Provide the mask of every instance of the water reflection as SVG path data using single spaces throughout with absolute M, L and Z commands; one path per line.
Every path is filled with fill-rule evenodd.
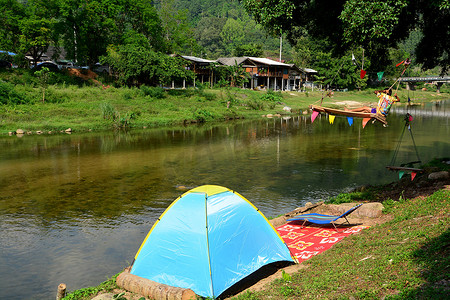
M 39 299 L 53 297 L 59 282 L 67 282 L 69 290 L 97 284 L 129 264 L 151 225 L 170 203 L 181 194 L 179 186 L 193 187 L 203 184 L 219 184 L 238 191 L 258 207 L 266 216 L 274 216 L 298 207 L 308 201 L 317 201 L 359 185 L 385 183 L 396 180 L 397 174 L 386 171 L 385 166 L 390 160 L 404 125 L 402 120 L 404 112 L 393 109 L 389 127 L 384 128 L 378 124 L 369 124 L 363 129 L 359 121 L 350 127 L 345 118 L 336 118 L 334 125 L 330 125 L 326 117 L 318 118 L 312 125 L 307 117 L 265 119 L 251 122 L 243 121 L 211 126 L 135 131 L 46 136 L 2 137 L 0 141 L 0 286 L 3 296 L 9 299 Z M 415 140 L 422 160 L 426 161 L 436 157 L 448 156 L 450 131 L 447 115 L 430 115 L 417 109 L 413 126 Z M 415 160 L 415 151 L 405 136 L 397 160 L 401 162 Z M 440 107 L 432 106 L 426 111 L 446 112 L 444 102 Z

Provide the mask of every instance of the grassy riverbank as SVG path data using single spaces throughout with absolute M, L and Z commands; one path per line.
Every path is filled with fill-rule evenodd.
M 244 90 L 239 88 L 166 90 L 154 87 L 128 88 L 105 87 L 101 85 L 83 83 L 78 80 L 60 75 L 46 89 L 45 103 L 42 102 L 42 88 L 31 74 L 24 72 L 19 74 L 1 73 L 0 80 L 0 135 L 5 135 L 19 128 L 27 132 L 41 131 L 46 134 L 50 131 L 54 133 L 70 128 L 74 131 L 106 130 L 114 128 L 138 128 L 206 122 L 216 122 L 239 118 L 254 119 L 266 114 L 288 114 L 283 109 L 286 105 L 292 109 L 291 114 L 296 115 L 306 110 L 308 106 L 322 98 L 323 92 L 281 92 Z M 342 106 L 344 101 L 352 101 L 366 104 L 378 102 L 372 88 L 365 91 L 335 92 L 332 98 L 326 97 L 323 104 L 333 106 Z M 450 99 L 450 93 L 444 88 L 441 94 L 431 91 L 421 91 L 409 92 L 402 89 L 398 93 L 403 103 L 407 103 L 408 96 L 416 103 L 422 103 Z
M 240 300 L 271 299 L 380 299 L 386 297 L 386 299 L 445 299 L 448 294 L 450 274 L 449 269 L 450 258 L 448 245 L 450 241 L 449 228 L 450 191 L 448 186 L 431 195 L 407 199 L 400 198 L 397 202 L 390 199 L 383 201 L 385 218 L 391 220 L 383 224 L 374 226 L 356 235 L 349 236 L 324 253 L 304 262 L 305 268 L 294 274 L 288 274 L 266 286 L 263 292 L 246 292 L 234 298 Z M 121 293 L 115 285 L 115 276 L 98 286 L 75 291 L 67 296 L 66 300 L 91 299 L 95 294 L 108 292 Z M 122 299 L 132 299 L 128 296 Z

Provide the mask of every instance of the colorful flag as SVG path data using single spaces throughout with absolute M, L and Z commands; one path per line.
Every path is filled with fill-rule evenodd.
M 361 68 L 360 77 L 362 79 L 365 77 L 366 73 L 366 71 L 362 69 Z
M 335 117 L 334 115 L 329 115 L 329 123 L 332 124 L 334 123 Z
M 378 80 L 381 81 L 384 74 L 384 72 L 379 72 L 377 73 L 378 77 Z
M 353 53 L 352 54 L 352 60 L 353 64 L 359 68 L 361 68 L 358 63 Z
M 411 181 L 413 181 L 417 173 L 416 172 L 412 172 L 411 175 Z
M 353 117 L 347 117 L 348 122 L 351 127 L 353 123 Z
M 404 173 L 404 171 L 400 171 L 399 174 L 399 179 L 401 179 L 403 177 Z
M 311 122 L 312 124 L 318 115 L 320 113 L 317 111 L 313 111 L 311 117 Z
M 370 120 L 372 118 L 363 118 L 362 123 L 364 129 L 365 127 Z

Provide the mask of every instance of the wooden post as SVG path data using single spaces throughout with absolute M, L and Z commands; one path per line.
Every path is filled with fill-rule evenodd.
M 56 300 L 60 300 L 65 297 L 66 293 L 66 284 L 62 283 L 58 285 L 57 295 L 56 296 Z

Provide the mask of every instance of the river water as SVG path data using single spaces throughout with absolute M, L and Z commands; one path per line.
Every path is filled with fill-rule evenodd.
M 310 117 L 297 117 L 286 120 L 278 118 L 169 129 L 134 130 L 127 132 L 112 132 L 46 136 L 0 137 L 0 299 L 54 299 L 58 283 L 66 283 L 69 290 L 96 285 L 106 280 L 130 264 L 143 239 L 154 222 L 171 202 L 183 193 L 183 186 L 189 188 L 204 184 L 218 184 L 237 191 L 253 203 L 268 217 L 276 216 L 294 209 L 309 201 L 316 202 L 361 185 L 389 183 L 398 179 L 398 174 L 386 170 L 398 145 L 399 150 L 395 165 L 417 159 L 413 141 L 423 162 L 450 155 L 449 101 L 422 107 L 409 107 L 408 111 L 415 117 L 411 128 L 414 138 L 406 131 L 399 145 L 399 139 L 404 126 L 405 107 L 394 108 L 389 117 L 389 127 L 369 123 L 364 129 L 359 119 L 350 127 L 345 118 L 337 117 L 332 126 L 324 115 L 311 124 Z

